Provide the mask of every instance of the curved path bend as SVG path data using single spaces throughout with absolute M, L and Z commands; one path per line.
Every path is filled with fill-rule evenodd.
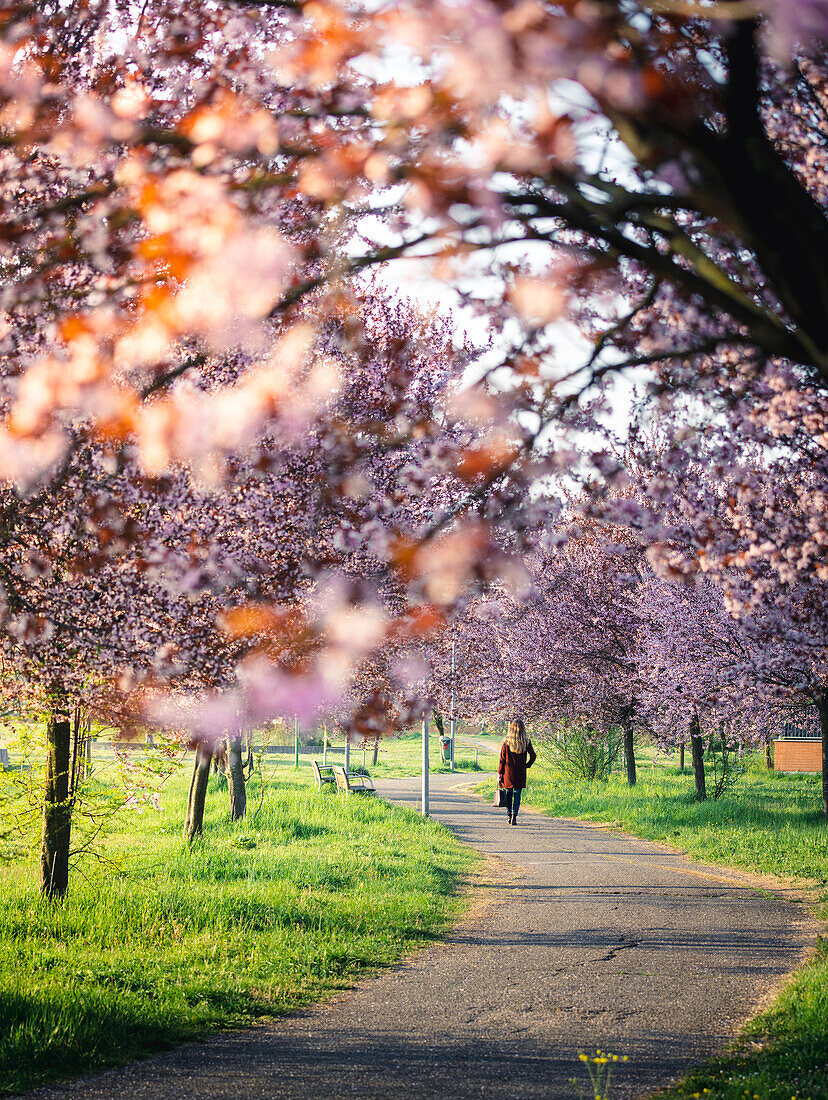
M 508 828 L 503 813 L 461 792 L 456 775 L 432 776 L 431 812 L 465 841 L 490 857 L 480 900 L 452 935 L 329 1002 L 269 1024 L 217 1037 L 58 1088 L 41 1088 L 29 1096 L 143 1100 L 322 1100 L 359 1097 L 371 1100 L 494 1097 L 574 1100 L 573 1075 L 588 1084 L 577 1054 L 606 1048 L 630 1059 L 616 1070 L 611 1094 L 619 1100 L 666 1082 L 721 1048 L 769 991 L 797 964 L 815 929 L 800 907 L 758 891 L 748 876 L 694 863 L 657 845 L 574 822 L 522 811 L 519 826 Z M 416 809 L 419 784 L 414 780 L 387 780 L 378 785 L 384 797 Z

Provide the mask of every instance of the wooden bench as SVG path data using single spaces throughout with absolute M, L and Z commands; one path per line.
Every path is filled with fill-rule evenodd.
M 360 773 L 346 772 L 344 767 L 340 765 L 333 765 L 337 788 L 340 793 L 375 793 L 375 788 L 371 778 Z
M 312 760 L 311 764 L 314 778 L 317 784 L 318 791 L 322 791 L 324 785 L 328 783 L 335 784 L 336 780 L 334 773 L 334 767 L 331 765 L 319 765 L 316 760 Z

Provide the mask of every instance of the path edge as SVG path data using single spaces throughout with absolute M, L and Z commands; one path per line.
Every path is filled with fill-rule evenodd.
M 783 993 L 816 958 L 820 939 L 828 934 L 828 896 L 814 897 L 812 892 L 825 887 L 814 880 L 792 878 L 788 879 L 768 873 L 758 873 L 710 860 L 708 865 L 743 879 L 746 887 L 765 891 L 779 900 L 796 907 L 801 915 L 793 924 L 805 941 L 792 968 L 776 980 L 749 1009 L 745 1017 L 719 1052 L 712 1058 L 701 1062 L 667 1084 L 633 1094 L 630 1100 L 673 1100 L 672 1091 L 692 1073 L 723 1057 L 737 1057 L 742 1053 L 740 1045 L 751 1041 L 744 1033 L 749 1024 L 772 1007 Z M 611 835 L 649 843 L 669 854 L 680 855 L 694 863 L 704 863 L 685 850 L 668 842 L 640 836 L 622 829 L 618 825 L 585 818 L 554 816 L 534 806 L 522 805 L 520 810 L 551 821 L 559 821 L 602 830 Z M 476 801 L 485 802 L 485 796 L 477 790 L 483 779 L 455 786 L 457 792 Z M 818 906 L 823 907 L 824 913 L 815 912 Z

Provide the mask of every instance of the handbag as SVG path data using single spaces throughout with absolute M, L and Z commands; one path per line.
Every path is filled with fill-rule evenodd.
M 498 808 L 501 808 L 507 806 L 507 798 L 506 789 L 499 785 L 498 786 L 494 794 L 493 805 Z

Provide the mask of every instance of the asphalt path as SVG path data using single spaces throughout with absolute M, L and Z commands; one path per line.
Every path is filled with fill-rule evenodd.
M 522 808 L 518 826 L 508 827 L 504 814 L 459 790 L 457 775 L 434 775 L 431 781 L 431 814 L 489 858 L 469 916 L 450 936 L 329 1002 L 269 1024 L 219 1036 L 94 1077 L 30 1093 L 29 1097 L 128 1098 L 132 1100 L 254 1100 L 352 1098 L 391 1100 L 482 1097 L 574 1099 L 580 1090 L 591 1095 L 579 1054 L 602 1050 L 628 1057 L 616 1067 L 611 1094 L 617 1100 L 668 1082 L 723 1047 L 757 1006 L 796 964 L 813 938 L 814 926 L 800 906 L 760 890 L 749 876 L 695 863 L 662 847 L 569 820 L 549 818 Z M 419 781 L 407 779 L 378 782 L 380 793 L 397 804 L 418 808 Z

